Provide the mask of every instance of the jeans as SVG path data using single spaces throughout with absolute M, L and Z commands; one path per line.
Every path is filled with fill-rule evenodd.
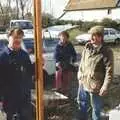
M 77 101 L 79 105 L 80 110 L 82 114 L 80 115 L 83 115 L 84 119 L 87 120 L 88 118 L 88 116 L 91 116 L 92 118 L 92 120 L 101 120 L 100 115 L 102 108 L 102 97 L 96 94 L 92 93 L 90 93 L 84 90 L 83 87 L 79 86 L 78 93 Z M 91 113 L 89 111 L 88 113 L 90 106 L 92 108 L 92 112 Z M 91 115 L 87 115 L 90 113 Z

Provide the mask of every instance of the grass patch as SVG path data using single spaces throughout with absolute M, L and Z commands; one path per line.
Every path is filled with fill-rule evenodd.
M 119 54 L 120 50 L 120 45 L 114 45 L 114 47 L 112 47 L 112 49 L 114 52 L 118 52 Z
M 68 32 L 70 36 L 70 41 L 76 40 L 75 39 L 75 37 L 80 34 L 84 33 L 84 32 L 79 30 L 78 28 L 75 28 L 68 31 Z

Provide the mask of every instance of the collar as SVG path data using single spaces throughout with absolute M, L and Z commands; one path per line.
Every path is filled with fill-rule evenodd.
M 9 54 L 13 51 L 13 49 L 7 46 L 5 49 L 6 53 Z
M 88 49 L 91 54 L 95 54 L 100 52 L 103 46 L 103 44 L 102 44 L 97 47 L 93 46 L 93 44 L 89 43 L 87 43 L 85 47 L 87 49 Z
M 65 46 L 69 44 L 71 42 L 66 42 L 64 45 L 60 40 L 58 44 L 61 46 Z
M 8 47 L 12 52 L 13 50 L 13 48 L 8 45 Z
M 18 51 L 14 51 L 13 48 L 12 48 L 8 46 L 7 46 L 5 50 L 7 54 L 11 54 L 12 52 L 16 52 Z

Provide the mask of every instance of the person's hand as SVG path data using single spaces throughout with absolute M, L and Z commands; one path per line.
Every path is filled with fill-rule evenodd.
M 56 68 L 61 69 L 61 67 L 60 63 L 56 63 Z
M 108 93 L 107 89 L 103 86 L 102 86 L 99 93 L 100 96 L 104 96 Z
M 56 63 L 56 67 L 59 67 L 60 65 L 60 63 Z
M 4 102 L 0 101 L 0 110 L 4 109 L 3 108 L 3 103 Z

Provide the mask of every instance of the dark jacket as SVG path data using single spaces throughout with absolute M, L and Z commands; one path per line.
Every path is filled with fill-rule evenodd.
M 30 99 L 30 90 L 32 82 L 32 67 L 31 62 L 27 53 L 24 51 L 22 49 L 17 52 L 10 50 L 7 46 L 2 52 L 0 55 L 0 97 L 6 101 L 27 101 L 25 100 Z
M 67 42 L 64 46 L 62 43 L 60 43 L 56 46 L 55 55 L 56 63 L 60 63 L 61 65 L 61 63 L 70 64 L 72 61 L 74 63 L 75 62 L 77 57 L 76 52 L 73 46 L 69 41 L 68 44 Z
M 90 92 L 99 92 L 99 89 L 100 91 L 101 87 L 104 87 L 105 89 L 109 89 L 108 88 L 112 80 L 113 76 L 113 55 L 112 50 L 104 45 L 104 44 L 99 47 L 98 49 L 94 49 L 93 45 L 91 43 L 87 43 L 84 50 L 82 54 L 82 57 L 81 62 L 79 67 L 78 78 L 82 82 L 85 89 Z

